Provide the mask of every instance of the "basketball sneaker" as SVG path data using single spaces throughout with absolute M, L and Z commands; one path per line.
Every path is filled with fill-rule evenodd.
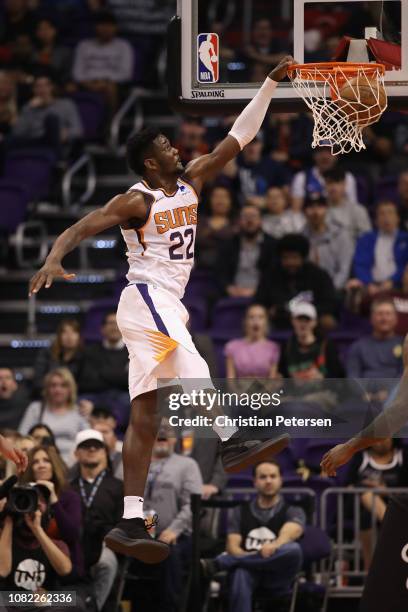
M 123 555 L 133 557 L 147 564 L 155 564 L 165 560 L 169 556 L 170 549 L 168 545 L 162 542 L 153 539 L 148 532 L 148 528 L 154 524 L 157 524 L 157 520 L 151 523 L 147 526 L 144 519 L 140 518 L 132 518 L 130 519 L 123 519 L 106 535 L 104 540 L 107 546 L 115 552 Z
M 248 467 L 272 458 L 285 448 L 288 444 L 291 437 L 287 434 L 283 434 L 273 439 L 263 441 L 261 440 L 246 440 L 241 431 L 238 431 L 226 441 L 222 442 L 221 449 L 221 458 L 225 472 L 232 473 L 238 472 Z

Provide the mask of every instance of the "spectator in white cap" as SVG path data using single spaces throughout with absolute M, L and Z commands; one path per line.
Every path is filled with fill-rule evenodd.
M 336 347 L 329 339 L 320 337 L 317 331 L 317 312 L 314 305 L 306 301 L 299 301 L 293 300 L 289 306 L 293 331 L 292 335 L 283 348 L 279 366 L 279 370 L 284 377 L 312 381 L 322 380 L 324 378 L 339 378 L 344 376 L 344 370 L 337 353 Z
M 89 569 L 90 576 L 93 581 L 96 602 L 98 610 L 102 609 L 107 599 L 116 575 L 118 564 L 116 555 L 104 545 L 103 539 L 106 534 L 121 518 L 123 511 L 123 483 L 112 475 L 109 466 L 109 455 L 102 433 L 93 429 L 86 429 L 77 434 L 75 444 L 76 448 L 75 455 L 79 465 L 79 476 L 71 482 L 72 488 L 78 491 L 81 497 L 83 518 L 83 531 L 82 544 L 84 553 L 85 567 Z

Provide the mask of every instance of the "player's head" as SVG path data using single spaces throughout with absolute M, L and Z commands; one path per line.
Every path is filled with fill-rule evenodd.
M 147 178 L 156 175 L 163 177 L 179 176 L 183 173 L 184 169 L 177 149 L 172 146 L 168 139 L 158 128 L 149 127 L 142 130 L 129 138 L 127 142 L 127 162 L 131 170 L 140 175 Z

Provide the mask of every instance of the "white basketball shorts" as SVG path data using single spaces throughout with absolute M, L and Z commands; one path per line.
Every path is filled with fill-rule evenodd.
M 155 285 L 135 282 L 128 285 L 122 292 L 117 311 L 117 322 L 129 354 L 129 392 L 131 400 L 143 393 L 165 386 L 182 384 L 184 391 L 188 393 L 194 390 L 213 388 L 207 363 L 199 354 L 187 328 L 188 312 L 179 299 L 168 291 Z

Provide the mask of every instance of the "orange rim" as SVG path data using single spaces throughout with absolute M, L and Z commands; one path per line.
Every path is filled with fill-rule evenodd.
M 320 62 L 322 63 L 294 64 L 288 67 L 288 77 L 293 78 L 296 72 L 296 77 L 303 80 L 326 81 L 328 76 L 338 76 L 338 73 L 347 73 L 348 78 L 358 74 L 362 68 L 367 76 L 379 73 L 385 75 L 385 65 L 377 63 L 331 62 Z

